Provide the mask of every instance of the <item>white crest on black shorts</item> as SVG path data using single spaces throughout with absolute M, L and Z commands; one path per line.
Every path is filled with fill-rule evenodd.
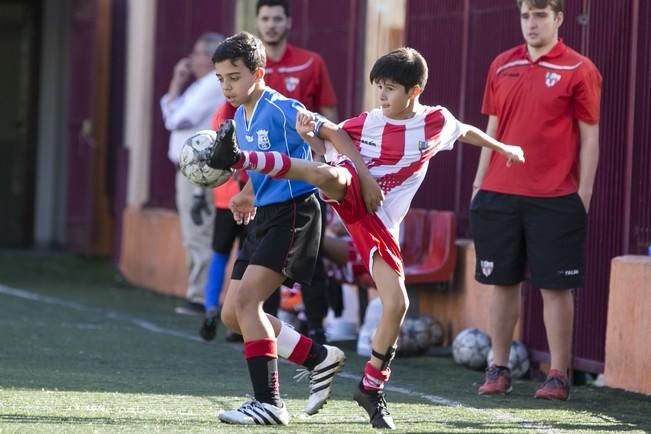
M 482 274 L 487 277 L 491 275 L 494 267 L 494 263 L 493 261 L 481 260 L 480 263 L 482 271 Z

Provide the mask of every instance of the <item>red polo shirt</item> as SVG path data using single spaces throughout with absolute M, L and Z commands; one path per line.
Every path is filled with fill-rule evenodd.
M 600 116 L 601 76 L 594 64 L 586 57 L 579 54 L 559 41 L 550 52 L 534 62 L 528 56 L 526 45 L 522 45 L 500 54 L 491 64 L 488 74 L 482 107 L 482 114 L 496 116 L 498 120 L 497 139 L 508 144 L 520 145 L 524 151 L 526 162 L 522 165 L 514 165 L 507 169 L 505 157 L 494 152 L 481 188 L 490 191 L 536 197 L 554 197 L 575 193 L 578 187 L 578 166 L 580 142 L 578 120 L 590 124 L 597 124 Z
M 289 98 L 293 98 L 304 104 L 308 110 L 318 112 L 324 107 L 336 105 L 336 96 L 326 67 L 322 58 L 316 53 L 287 44 L 285 52 L 278 62 L 267 57 L 265 72 L 265 81 L 267 85 Z

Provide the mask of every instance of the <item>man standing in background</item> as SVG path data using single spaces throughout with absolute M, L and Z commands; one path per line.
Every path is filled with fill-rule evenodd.
M 204 310 L 204 289 L 212 253 L 211 244 L 213 228 L 213 217 L 212 192 L 192 185 L 178 170 L 179 158 L 184 141 L 193 133 L 199 130 L 210 128 L 212 115 L 217 107 L 224 103 L 224 99 L 220 84 L 215 75 L 211 57 L 216 48 L 224 39 L 222 35 L 215 33 L 204 33 L 198 38 L 189 57 L 180 59 L 175 66 L 168 91 L 161 99 L 160 104 L 165 126 L 170 133 L 168 156 L 177 169 L 175 184 L 177 209 L 181 224 L 183 242 L 188 270 L 188 285 L 186 295 L 187 305 L 177 307 L 176 312 L 180 314 L 202 314 Z M 192 76 L 196 79 L 185 91 L 182 91 Z
M 511 376 L 508 364 L 513 331 L 519 315 L 522 283 L 528 268 L 533 286 L 542 290 L 544 321 L 551 361 L 549 375 L 534 396 L 538 399 L 568 400 L 570 387 L 569 376 L 573 332 L 574 302 L 572 288 L 583 288 L 586 215 L 589 208 L 598 160 L 601 75 L 593 63 L 564 44 L 557 35 L 564 18 L 564 0 L 517 0 L 524 43 L 501 54 L 493 61 L 489 70 L 481 113 L 489 116 L 487 133 L 501 141 L 522 146 L 528 161 L 522 166 L 506 167 L 502 156 L 483 148 L 473 187 L 474 195 L 470 210 L 472 230 L 476 248 L 476 281 L 493 286 L 490 307 L 489 327 L 494 354 L 494 364 L 487 369 L 485 382 L 479 389 L 479 395 L 505 394 L 511 392 Z
M 292 24 L 287 0 L 259 0 L 256 5 L 256 28 L 260 38 L 264 44 L 267 57 L 265 72 L 265 81 L 267 85 L 289 98 L 293 98 L 303 103 L 308 110 L 320 113 L 333 122 L 337 122 L 336 96 L 327 69 L 323 60 L 317 53 L 296 47 L 287 42 L 287 36 Z

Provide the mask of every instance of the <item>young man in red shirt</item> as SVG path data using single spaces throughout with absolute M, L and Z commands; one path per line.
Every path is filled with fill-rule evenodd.
M 258 0 L 256 7 L 256 27 L 258 35 L 263 42 L 267 56 L 265 74 L 267 85 L 289 98 L 299 100 L 309 111 L 318 112 L 333 121 L 337 121 L 336 96 L 326 66 L 322 58 L 317 53 L 294 46 L 287 42 L 287 36 L 292 24 L 287 0 Z
M 490 331 L 495 360 L 487 370 L 484 384 L 478 389 L 481 395 L 505 394 L 511 392 L 511 378 L 508 363 L 513 330 L 519 316 L 521 283 L 529 270 L 533 286 L 541 289 L 544 307 L 544 320 L 551 358 L 550 374 L 535 394 L 535 398 L 565 400 L 569 397 L 569 374 L 574 308 L 572 289 L 583 285 L 586 214 L 589 207 L 597 165 L 601 83 L 600 73 L 591 61 L 568 47 L 559 39 L 558 32 L 564 18 L 564 0 L 517 0 L 524 43 L 497 56 L 489 70 L 481 112 L 489 116 L 487 133 L 501 141 L 521 145 L 527 156 L 527 164 L 504 170 L 502 156 L 483 148 L 475 179 L 471 207 L 471 222 L 476 251 L 476 279 L 482 283 L 494 285 L 490 308 Z

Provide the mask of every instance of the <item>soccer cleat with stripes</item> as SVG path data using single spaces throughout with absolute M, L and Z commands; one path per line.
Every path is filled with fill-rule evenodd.
M 315 415 L 325 405 L 331 393 L 332 384 L 336 374 L 344 366 L 345 360 L 345 353 L 338 348 L 333 346 L 324 345 L 327 351 L 327 356 L 321 363 L 317 364 L 313 370 L 309 371 L 304 370 L 295 377 L 299 381 L 305 376 L 309 376 L 309 380 L 310 394 L 304 410 L 308 415 Z
M 281 407 L 277 407 L 271 404 L 265 403 L 253 399 L 246 402 L 237 410 L 223 411 L 218 414 L 219 420 L 225 423 L 240 425 L 288 425 L 290 417 L 286 406 L 283 401 Z

